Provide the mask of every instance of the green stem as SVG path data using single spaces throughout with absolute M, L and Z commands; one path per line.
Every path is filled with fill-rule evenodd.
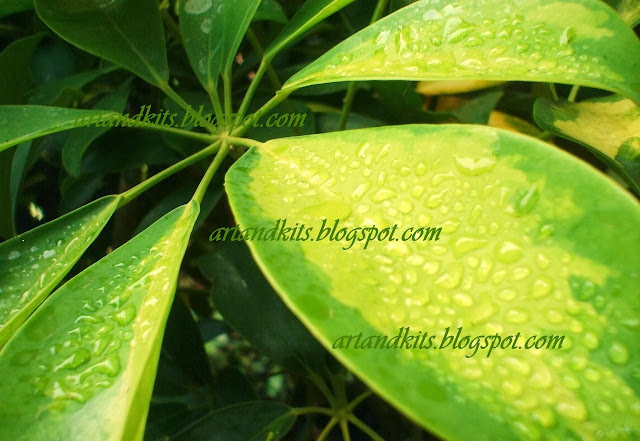
M 258 111 L 254 113 L 252 118 L 248 125 L 243 125 L 232 132 L 231 135 L 237 137 L 241 136 L 248 130 L 250 123 L 261 118 L 265 114 L 283 101 L 294 91 L 292 90 L 281 90 L 270 100 L 261 107 Z
M 255 33 L 251 27 L 247 30 L 247 37 L 254 50 L 260 58 L 263 58 L 265 52 L 263 47 Z M 267 63 L 267 69 L 266 73 L 273 85 L 275 90 L 278 90 L 282 88 L 282 83 L 275 70 L 270 63 Z
M 559 99 L 559 97 L 556 90 L 555 85 L 554 83 L 547 83 L 548 88 L 551 95 L 554 101 L 558 101 Z
M 200 204 L 201 204 L 205 193 L 211 181 L 219 167 L 227 155 L 229 151 L 229 144 L 223 139 L 222 145 L 208 169 L 198 187 L 192 199 Z
M 213 135 L 188 131 L 161 124 L 153 124 L 140 122 L 131 118 L 129 118 L 123 116 L 121 120 L 128 123 L 132 123 L 132 127 L 165 132 L 200 141 L 210 143 L 218 138 L 218 135 Z
M 120 208 L 127 204 L 140 195 L 158 183 L 187 167 L 199 161 L 200 160 L 217 152 L 221 141 L 217 141 L 204 149 L 160 172 L 122 194 L 122 198 L 118 206 Z
M 163 20 L 169 32 L 174 39 L 182 45 L 182 38 L 179 26 L 176 22 L 171 14 L 167 8 L 162 8 L 161 6 L 160 11 Z
M 341 418 L 343 419 L 340 419 L 340 425 L 343 438 L 343 441 L 351 441 L 347 420 L 345 418 Z
M 370 437 L 372 441 L 384 441 L 384 439 L 371 428 L 359 419 L 353 414 L 347 414 L 346 419 L 353 424 Z
M 224 96 L 225 110 L 225 114 L 230 116 L 233 112 L 232 99 L 231 80 L 230 73 L 228 72 L 223 75 Z
M 209 93 L 210 100 L 213 106 L 215 115 L 218 122 L 216 130 L 221 126 L 221 121 L 224 121 L 224 113 L 219 95 L 217 89 L 213 88 Z
M 296 415 L 313 414 L 323 414 L 331 417 L 335 416 L 335 411 L 330 409 L 321 407 L 311 406 L 312 407 L 293 408 L 292 413 Z
M 247 138 L 241 138 L 230 136 L 228 136 L 224 138 L 231 144 L 236 145 L 240 145 L 249 148 L 259 145 L 260 145 L 264 144 L 258 141 Z
M 318 437 L 316 441 L 324 441 L 334 427 L 339 422 L 339 418 L 337 417 L 333 417 L 326 426 L 323 430 Z
M 575 102 L 575 100 L 579 91 L 580 87 L 579 85 L 573 85 L 571 90 L 567 99 L 570 102 Z
M 357 90 L 357 83 L 351 82 L 348 87 L 340 117 L 337 130 L 341 131 L 345 129 L 347 124 L 349 114 L 350 114 L 353 103 Z M 374 23 L 380 19 L 388 5 L 389 0 L 379 0 L 374 11 L 370 24 Z
M 192 115 L 196 118 L 201 125 L 209 130 L 210 133 L 216 133 L 217 129 L 212 125 L 201 117 L 196 114 L 188 103 L 176 92 L 167 84 L 163 84 L 161 89 L 167 96 L 175 101 L 179 106 Z
M 350 412 L 356 407 L 363 401 L 367 398 L 373 395 L 373 391 L 368 390 L 363 393 L 350 402 L 345 409 L 345 412 Z
M 335 409 L 336 408 L 335 403 L 335 398 L 333 394 L 327 385 L 322 377 L 314 372 L 308 370 L 308 374 L 309 378 L 319 390 L 320 390 L 327 400 L 330 406 Z
M 240 119 L 243 119 L 253 98 L 261 80 L 268 68 L 270 60 L 263 58 L 259 67 L 254 76 L 244 97 L 239 109 L 238 114 Z

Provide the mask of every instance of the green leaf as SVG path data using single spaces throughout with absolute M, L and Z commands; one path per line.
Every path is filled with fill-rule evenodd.
M 560 2 L 548 0 L 534 0 L 523 3 L 516 0 L 509 0 L 487 4 L 482 0 L 464 0 L 454 3 L 423 0 L 406 7 L 366 28 L 341 43 L 287 81 L 283 89 L 296 89 L 308 85 L 342 81 L 399 79 L 418 80 L 470 79 L 553 82 L 584 85 L 618 92 L 640 102 L 640 42 L 628 25 L 610 8 L 598 0 L 568 0 Z
M 265 59 L 272 59 L 278 53 L 287 46 L 291 44 L 299 38 L 306 32 L 329 16 L 337 12 L 354 1 L 352 0 L 306 0 L 280 33 L 267 49 L 264 56 Z
M 102 230 L 117 207 L 120 200 L 119 196 L 107 196 L 93 202 L 69 214 L 24 233 L 0 244 L 0 347 L 8 340 L 29 316 L 44 300 L 69 271 Z
M 33 9 L 33 0 L 0 0 L 0 18 L 17 13 Z
M 167 84 L 169 77 L 162 21 L 157 0 L 138 0 L 134 1 L 122 0 L 88 2 L 83 0 L 35 0 L 36 11 L 42 20 L 55 32 L 63 38 L 79 48 L 124 67 L 150 83 L 159 86 Z
M 0 104 L 22 104 L 25 100 L 24 95 L 34 83 L 30 73 L 30 63 L 34 53 L 45 33 L 41 33 L 15 41 L 0 53 Z
M 278 240 L 248 240 L 255 259 L 286 304 L 333 355 L 381 396 L 423 426 L 449 441 L 635 439 L 640 436 L 639 325 L 640 270 L 637 264 L 640 235 L 640 206 L 628 193 L 588 165 L 540 140 L 488 127 L 464 125 L 408 126 L 358 130 L 271 141 L 246 153 L 226 174 L 227 190 L 235 218 L 243 228 L 273 228 L 278 220 L 286 219 L 287 227 L 312 228 L 307 239 L 289 240 L 294 233 L 286 230 Z M 375 226 L 380 230 L 398 225 L 394 240 L 362 242 L 319 240 L 323 219 L 330 231 L 338 220 L 337 230 Z M 530 350 L 510 348 L 519 332 L 518 347 L 534 336 L 564 336 L 562 348 Z M 504 350 L 470 349 L 471 338 L 497 335 L 510 344 Z M 398 241 L 409 227 L 411 235 L 428 226 L 430 240 Z M 429 336 L 420 342 L 429 349 L 406 349 L 420 340 L 404 340 L 405 334 Z M 373 348 L 377 335 L 388 335 L 388 349 Z M 461 326 L 460 349 L 453 349 L 452 341 Z M 449 327 L 449 346 L 438 349 Z M 244 233 L 256 239 L 258 229 Z
M 556 102 L 543 98 L 536 101 L 534 108 L 535 121 L 545 130 L 583 145 L 602 159 L 621 175 L 632 187 L 636 193 L 640 195 L 640 108 L 630 100 L 616 95 L 608 97 L 589 100 L 578 103 L 564 102 Z
M 187 53 L 192 66 L 198 78 L 204 87 L 210 94 L 216 91 L 219 77 L 222 73 L 230 72 L 237 52 L 243 37 L 261 0 L 187 0 L 180 3 L 180 27 Z
M 212 295 L 213 303 L 228 323 L 254 346 L 263 351 L 272 359 L 290 370 L 299 374 L 305 374 L 309 368 L 318 373 L 324 372 L 326 352 L 322 347 L 286 307 L 261 273 L 244 244 L 232 242 L 222 242 L 214 254 L 201 257 L 198 262 L 202 272 L 213 284 Z M 260 316 L 268 317 L 268 320 L 255 320 Z
M 214 411 L 198 420 L 198 421 L 181 433 L 170 438 L 171 441 L 188 441 L 209 439 L 213 440 L 236 441 L 276 441 L 285 436 L 292 427 L 297 418 L 290 407 L 280 402 L 259 401 L 238 404 Z
M 31 142 L 27 142 L 12 150 L 8 150 L 0 152 L 0 206 L 5 207 L 2 213 L 0 213 L 0 238 L 7 239 L 14 236 L 16 232 L 15 227 L 16 206 L 19 190 L 22 183 L 27 166 L 31 148 Z
M 62 161 L 65 168 L 71 175 L 78 177 L 81 173 L 82 160 L 85 152 L 94 141 L 110 130 L 110 126 L 106 127 L 81 127 L 71 133 L 65 142 L 62 149 Z M 131 81 L 127 81 L 110 94 L 101 99 L 95 106 L 97 113 L 101 110 L 107 110 L 118 113 L 122 113 L 124 111 L 129 94 Z
M 42 136 L 61 131 L 79 127 L 85 118 L 95 116 L 99 113 L 106 116 L 111 115 L 117 116 L 119 113 L 109 111 L 99 112 L 95 110 L 83 110 L 31 105 L 19 106 L 0 106 L 0 152 L 14 145 Z
M 197 202 L 192 202 L 173 211 L 146 230 L 69 281 L 53 294 L 34 314 L 0 352 L 0 371 L 13 373 L 0 379 L 0 438 L 21 441 L 62 439 L 66 441 L 141 441 L 143 433 L 161 345 L 163 331 L 175 292 L 179 268 L 198 209 Z
M 279 3 L 275 0 L 262 0 L 259 5 L 253 18 L 253 22 L 260 21 L 271 21 L 276 22 L 282 24 L 287 24 L 288 19 L 285 13 Z
M 636 27 L 640 22 L 640 3 L 637 2 L 637 0 L 605 0 L 609 5 L 616 9 L 620 16 L 632 27 Z
M 84 86 L 100 77 L 116 70 L 117 66 L 112 66 L 114 65 L 88 71 L 65 77 L 59 80 L 46 83 L 28 93 L 29 97 L 29 104 L 38 105 L 53 105 L 62 96 L 65 91 L 72 90 L 72 91 L 79 90 Z

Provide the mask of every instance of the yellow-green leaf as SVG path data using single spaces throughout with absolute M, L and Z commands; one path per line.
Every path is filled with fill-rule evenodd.
M 602 159 L 623 177 L 632 187 L 636 193 L 640 195 L 640 108 L 632 101 L 616 95 L 609 97 L 584 101 L 579 103 L 563 102 L 557 102 L 544 98 L 537 100 L 534 107 L 534 115 L 537 123 L 544 129 L 559 136 L 572 140 L 586 147 Z
M 275 140 L 251 150 L 229 170 L 226 180 L 231 207 L 242 229 L 264 228 L 265 239 L 278 220 L 290 229 L 276 240 L 247 241 L 258 263 L 283 300 L 332 354 L 380 395 L 423 426 L 449 441 L 574 440 L 636 440 L 640 434 L 640 320 L 639 228 L 640 206 L 629 194 L 587 164 L 539 140 L 489 127 L 464 125 L 385 127 Z M 338 230 L 363 227 L 398 228 L 394 240 L 351 243 L 352 236 L 336 241 L 320 240 L 320 227 L 326 218 L 330 230 L 338 219 Z M 533 335 L 563 337 L 561 349 L 520 349 Z M 440 348 L 446 328 L 453 336 L 461 326 L 465 349 Z M 418 337 L 428 333 L 422 349 L 406 348 L 418 338 L 394 350 L 390 339 L 403 340 L 405 332 Z M 509 342 L 506 349 L 468 348 L 473 344 L 485 344 L 484 336 L 497 335 Z M 398 240 L 407 230 L 430 227 L 429 240 Z M 385 335 L 390 349 L 373 348 L 378 336 Z M 353 346 L 361 332 L 360 348 Z M 257 237 L 257 229 L 243 234 Z
M 386 17 L 344 41 L 288 80 L 284 89 L 295 89 L 309 85 L 343 81 L 400 79 L 423 80 L 476 79 L 502 81 L 542 81 L 584 85 L 618 92 L 640 102 L 640 42 L 632 30 L 610 7 L 598 0 L 572 0 L 560 1 L 544 0 L 487 2 L 483 0 L 463 0 L 453 3 L 441 0 L 421 0 Z
M 97 200 L 60 218 L 17 236 L 0 244 L 0 348 L 8 340 L 30 315 L 43 301 L 69 271 L 102 230 L 117 207 L 120 200 L 120 196 L 108 196 Z
M 20 441 L 108 441 L 141 441 L 156 371 L 164 327 L 174 295 L 180 264 L 199 209 L 195 201 L 174 210 L 139 235 L 72 279 L 51 295 L 0 352 L 0 372 L 12 373 L 0 377 L 0 439 Z

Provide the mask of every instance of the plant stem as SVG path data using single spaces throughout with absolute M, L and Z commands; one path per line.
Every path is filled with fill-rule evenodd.
M 334 427 L 339 421 L 339 418 L 334 416 L 329 422 L 323 430 L 318 437 L 316 441 L 324 441 Z
M 356 407 L 363 401 L 367 398 L 373 395 L 373 391 L 368 390 L 363 393 L 350 402 L 345 409 L 346 412 L 350 412 Z
M 559 97 L 556 90 L 555 85 L 554 83 L 547 83 L 548 88 L 551 95 L 554 101 L 558 101 L 559 99 Z
M 133 127 L 144 129 L 166 132 L 180 136 L 209 143 L 215 140 L 220 136 L 188 131 L 161 124 L 153 124 L 140 122 L 131 118 L 122 117 L 121 120 L 129 123 L 129 122 L 133 123 Z
M 310 407 L 294 408 L 292 412 L 296 415 L 313 414 L 322 414 L 327 415 L 332 417 L 335 416 L 335 411 L 330 409 L 321 407 L 312 406 Z
M 575 102 L 575 100 L 579 91 L 580 87 L 579 85 L 573 85 L 571 90 L 567 99 L 570 102 Z
M 258 141 L 247 138 L 241 138 L 230 136 L 226 136 L 225 139 L 231 144 L 236 145 L 240 145 L 249 148 L 259 145 L 260 145 L 264 144 Z
M 312 371 L 308 370 L 308 374 L 309 378 L 314 384 L 322 393 L 325 397 L 332 408 L 335 408 L 335 398 L 333 394 L 321 376 Z
M 198 120 L 203 127 L 207 128 L 208 131 L 213 134 L 217 132 L 217 128 L 212 125 L 201 117 L 196 114 L 188 103 L 177 93 L 173 90 L 169 84 L 162 84 L 161 89 L 167 96 L 175 101 L 179 106 L 192 115 Z
M 208 92 L 211 102 L 213 106 L 215 115 L 218 122 L 216 130 L 221 126 L 221 121 L 224 121 L 224 113 L 218 92 L 215 87 L 210 91 Z
M 338 125 L 337 130 L 341 131 L 345 129 L 347 124 L 349 114 L 350 114 L 353 103 L 357 90 L 357 82 L 350 82 L 348 87 Z M 379 0 L 374 11 L 370 24 L 372 24 L 379 20 L 387 7 L 389 0 Z
M 264 58 L 264 49 L 258 38 L 252 28 L 250 27 L 247 32 L 247 37 L 250 43 L 255 51 L 259 57 Z M 267 64 L 266 72 L 276 91 L 282 88 L 282 83 L 275 70 L 271 65 L 269 61 Z
M 260 64 L 258 69 L 255 74 L 243 99 L 238 112 L 240 119 L 243 119 L 246 113 L 261 80 L 268 68 L 270 60 L 263 58 Z
M 349 431 L 347 419 L 343 418 L 341 419 L 340 420 L 340 425 L 343 438 L 343 441 L 351 441 Z
M 171 14 L 168 9 L 168 3 L 166 8 L 160 7 L 160 12 L 163 20 L 169 32 L 172 36 L 178 43 L 182 44 L 182 38 L 179 26 L 176 22 Z
M 219 150 L 220 141 L 217 141 L 200 151 L 162 171 L 134 187 L 123 193 L 121 201 L 117 207 L 120 208 L 127 204 L 153 186 L 174 174 L 206 157 L 215 153 Z
M 211 164 L 206 172 L 195 193 L 192 199 L 200 204 L 201 204 L 204 197 L 206 191 L 209 185 L 217 170 L 227 155 L 229 151 L 229 145 L 227 141 L 223 139 L 222 145 Z
M 230 73 L 226 72 L 223 76 L 224 97 L 225 109 L 225 115 L 230 116 L 233 112 L 232 99 L 231 80 Z
M 371 428 L 359 419 L 353 414 L 347 414 L 346 419 L 357 427 L 363 432 L 369 436 L 373 441 L 384 441 L 384 439 L 379 435 Z
M 253 116 L 250 122 L 252 122 L 260 118 L 267 112 L 279 104 L 287 98 L 294 90 L 282 90 L 277 92 L 275 96 L 261 107 Z M 235 130 L 230 134 L 233 136 L 242 136 L 248 129 L 249 124 L 243 126 Z

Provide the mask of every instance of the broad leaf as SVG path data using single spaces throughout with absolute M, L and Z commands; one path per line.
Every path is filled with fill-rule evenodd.
M 261 0 L 185 0 L 180 3 L 180 28 L 189 59 L 198 78 L 207 91 L 211 93 L 215 91 L 218 83 L 219 77 L 222 73 L 231 71 L 232 65 L 243 37 Z
M 306 32 L 329 16 L 335 13 L 349 4 L 354 0 L 306 0 L 280 33 L 267 49 L 265 53 L 265 59 L 272 59 L 278 53 L 287 46 L 291 44 L 299 38 Z
M 82 0 L 35 0 L 36 11 L 40 17 L 53 31 L 72 44 L 97 56 L 104 58 L 129 70 L 150 83 L 159 86 L 167 83 L 169 78 L 162 22 L 157 0 L 98 0 L 90 2 Z
M 589 166 L 543 142 L 509 132 L 481 126 L 441 125 L 376 128 L 270 141 L 243 156 L 227 173 L 227 186 L 231 207 L 245 234 L 257 262 L 285 302 L 309 329 L 341 362 L 393 405 L 446 440 L 480 441 L 598 439 L 634 440 L 640 435 L 640 382 L 637 375 L 639 358 L 640 270 L 637 264 L 640 230 L 628 227 L 640 223 L 640 206 L 629 194 Z M 388 227 L 384 240 L 351 242 L 350 229 L 375 225 L 379 232 Z M 563 336 L 562 348 L 520 349 L 532 336 Z M 480 348 L 477 344 L 494 344 L 496 334 L 509 344 L 503 349 Z M 279 219 L 278 241 L 266 236 Z M 417 240 L 399 240 L 408 230 Z M 460 326 L 461 332 L 456 350 L 452 344 Z M 333 242 L 327 238 L 337 221 Z
M 545 130 L 583 145 L 619 172 L 632 187 L 636 193 L 640 195 L 640 108 L 630 100 L 614 96 L 575 103 L 565 102 L 556 102 L 543 98 L 536 101 L 534 111 L 536 122 Z
M 634 27 L 640 24 L 640 3 L 635 0 L 604 0 L 609 4 L 616 9 L 622 18 L 632 27 Z
M 103 127 L 97 127 L 96 126 L 79 128 L 71 133 L 65 142 L 62 149 L 62 159 L 65 169 L 72 175 L 76 177 L 80 175 L 83 156 L 85 152 L 93 142 L 105 133 L 110 130 L 111 126 Z M 127 81 L 112 93 L 101 99 L 95 106 L 95 113 L 100 113 L 101 110 L 106 110 L 121 114 L 124 111 L 129 94 L 131 81 Z
M 0 378 L 0 438 L 24 441 L 61 439 L 67 441 L 141 441 L 156 371 L 164 326 L 173 300 L 179 268 L 198 209 L 197 203 L 193 202 L 173 211 L 139 235 L 69 281 L 53 294 L 34 314 L 0 352 L 0 371 L 13 373 Z
M 275 0 L 262 0 L 259 5 L 253 18 L 253 22 L 260 21 L 271 21 L 283 24 L 287 23 L 288 19 L 282 8 L 279 3 Z
M 299 321 L 284 305 L 255 264 L 246 246 L 239 243 L 222 243 L 214 254 L 204 256 L 199 259 L 199 266 L 204 275 L 213 283 L 212 296 L 214 305 L 228 323 L 248 340 L 255 347 L 265 352 L 270 358 L 296 373 L 307 374 L 307 368 L 321 374 L 325 366 L 326 351 L 309 333 Z M 256 320 L 260 316 L 268 317 L 268 321 Z
M 120 198 L 116 196 L 106 196 L 60 218 L 31 230 L 0 244 L 0 347 L 5 343 L 30 315 L 44 300 L 69 271 L 102 230 L 117 207 Z
M 277 441 L 286 435 L 296 421 L 296 416 L 291 408 L 280 402 L 258 401 L 238 404 L 214 411 L 203 417 L 179 434 L 171 437 L 170 441 L 189 441 L 209 439 L 213 440 L 236 441 Z
M 488 4 L 483 0 L 463 0 L 453 3 L 443 1 L 421 0 L 386 17 L 344 41 L 287 81 L 284 89 L 296 89 L 308 85 L 342 81 L 399 79 L 419 80 L 469 79 L 554 82 L 584 85 L 619 92 L 640 103 L 640 42 L 628 25 L 609 7 L 598 0 L 569 0 L 561 2 L 545 0 L 520 1 L 509 0 Z
M 33 9 L 33 0 L 0 0 L 0 18 L 13 14 Z
M 112 115 L 117 116 L 117 112 L 89 110 L 83 110 L 31 105 L 19 106 L 0 106 L 0 152 L 16 144 L 49 134 L 82 126 L 87 117 L 93 118 L 100 114 L 106 116 Z

